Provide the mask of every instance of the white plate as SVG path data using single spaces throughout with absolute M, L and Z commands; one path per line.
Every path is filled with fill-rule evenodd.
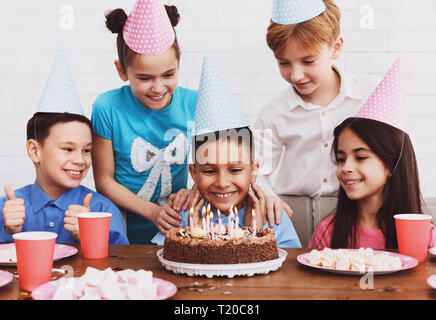
M 427 279 L 427 284 L 434 289 L 436 289 L 436 273 L 435 275 L 429 276 Z
M 436 258 L 436 247 L 432 247 L 434 248 L 430 248 L 428 252 L 429 252 L 429 257 L 432 258 Z
M 4 271 L 0 270 L 0 287 L 4 286 L 9 283 L 13 280 L 13 277 L 11 273 Z
M 31 295 L 34 300 L 52 300 L 55 293 L 60 282 L 58 278 L 58 280 L 51 281 L 41 285 L 32 291 Z M 153 283 L 157 284 L 157 295 L 156 300 L 162 300 L 167 299 L 172 296 L 177 292 L 177 286 L 169 281 L 153 277 Z M 73 283 L 79 279 L 79 277 L 75 277 Z
M 404 255 L 397 253 L 390 252 L 377 250 L 374 250 L 374 254 L 381 254 L 388 253 L 389 255 L 399 257 L 402 263 L 402 267 L 398 269 L 394 270 L 379 270 L 371 272 L 375 275 L 380 275 L 389 274 L 409 269 L 416 267 L 418 265 L 418 261 L 415 258 Z M 340 274 L 353 275 L 362 275 L 368 272 L 367 271 L 363 272 L 355 270 L 343 270 L 322 266 L 315 265 L 310 263 L 308 259 L 310 252 L 301 254 L 297 257 L 297 261 L 301 264 L 306 266 L 324 271 L 332 273 Z M 354 249 L 347 249 L 350 250 L 356 250 Z
M 158 258 L 166 269 L 178 274 L 179 273 L 183 273 L 192 276 L 205 276 L 209 278 L 216 276 L 225 276 L 232 278 L 235 276 L 252 276 L 255 274 L 266 274 L 272 271 L 278 270 L 281 266 L 287 255 L 286 251 L 282 249 L 278 249 L 279 258 L 272 260 L 255 263 L 227 264 L 193 264 L 170 261 L 163 258 L 163 249 L 159 249 L 157 253 Z
M 55 243 L 53 260 L 55 261 L 55 262 L 68 257 L 75 255 L 78 251 L 78 249 L 69 245 L 63 244 L 59 244 Z M 15 261 L 1 260 L 1 257 L 0 259 L 0 266 L 10 267 L 11 266 L 16 266 L 17 264 L 16 259 Z M 15 247 L 15 243 L 7 243 L 3 244 L 0 244 L 0 250 L 9 250 L 12 248 L 10 247 Z

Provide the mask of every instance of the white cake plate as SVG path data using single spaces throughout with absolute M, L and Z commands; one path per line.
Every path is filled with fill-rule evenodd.
M 235 276 L 252 276 L 255 274 L 266 274 L 272 271 L 275 271 L 279 269 L 286 258 L 287 252 L 282 249 L 278 249 L 278 253 L 279 257 L 277 259 L 255 263 L 227 264 L 193 264 L 170 261 L 163 258 L 163 249 L 159 249 L 157 253 L 158 258 L 165 268 L 177 274 L 181 273 L 190 276 L 205 276 L 209 278 L 216 276 L 225 276 L 232 278 Z

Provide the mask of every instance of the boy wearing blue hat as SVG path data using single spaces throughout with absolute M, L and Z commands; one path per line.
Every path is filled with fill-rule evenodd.
M 271 131 L 270 153 L 261 155 L 260 160 L 262 172 L 257 181 L 264 190 L 269 204 L 271 198 L 276 199 L 275 195 L 335 196 L 339 187 L 335 173 L 336 169 L 331 157 L 331 143 L 333 139 L 333 129 L 346 118 L 355 114 L 378 83 L 378 78 L 369 76 L 350 77 L 333 62 L 340 57 L 344 39 L 340 35 L 340 11 L 333 0 L 273 0 L 272 18 L 266 36 L 267 43 L 276 58 L 281 76 L 291 85 L 271 99 L 260 113 L 254 127 L 260 132 Z M 272 208 L 268 204 L 267 213 L 269 222 L 274 221 Z M 273 182 L 269 178 L 276 172 L 280 172 Z M 281 219 L 276 214 L 276 223 Z
M 115 205 L 103 196 L 85 187 L 80 185 L 91 165 L 91 152 L 92 146 L 91 123 L 89 119 L 85 117 L 78 98 L 63 48 L 60 49 L 51 72 L 37 111 L 27 124 L 27 139 L 26 148 L 29 157 L 35 165 L 36 179 L 34 183 L 13 191 L 9 186 L 5 186 L 6 197 L 0 198 L 0 208 L 2 212 L 0 216 L 0 242 L 13 242 L 12 234 L 19 232 L 32 231 L 48 231 L 57 233 L 56 242 L 61 243 L 72 243 L 80 241 L 77 215 L 81 212 L 107 212 L 112 213 L 110 227 L 109 243 L 128 244 L 121 213 Z
M 253 218 L 252 213 L 246 214 L 247 207 L 251 207 L 256 216 L 265 217 L 265 198 L 262 191 L 255 183 L 259 165 L 254 159 L 254 149 L 253 136 L 248 123 L 212 63 L 205 57 L 194 119 L 193 158 L 194 164 L 189 164 L 189 171 L 195 183 L 194 199 L 191 205 L 198 216 L 202 209 L 210 205 L 213 214 L 212 223 L 217 224 L 228 224 L 228 216 L 234 207 L 238 218 L 235 221 L 237 228 L 246 225 L 251 226 Z M 279 247 L 301 247 L 300 241 L 288 216 L 284 214 L 280 225 L 275 225 L 273 229 Z M 159 232 L 151 241 L 160 245 L 164 244 L 165 235 Z M 182 228 L 187 227 L 189 215 L 188 211 L 182 211 Z

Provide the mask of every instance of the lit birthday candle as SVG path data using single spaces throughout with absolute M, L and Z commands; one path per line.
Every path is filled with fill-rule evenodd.
M 207 229 L 206 228 L 206 221 L 205 217 L 206 213 L 206 209 L 207 208 L 203 207 L 202 212 L 202 217 L 203 233 L 205 234 Z
M 218 231 L 219 229 L 218 233 L 221 233 L 222 228 L 223 226 L 222 227 L 221 214 L 219 209 L 217 210 L 218 216 Z
M 234 228 L 236 229 L 239 228 L 239 220 L 238 211 L 236 207 L 235 208 L 235 224 Z
M 255 212 L 253 208 L 252 213 L 252 224 L 253 234 L 256 235 L 257 233 L 257 226 L 255 218 Z
M 210 226 L 211 240 L 214 240 L 214 231 L 213 216 L 213 212 L 211 212 L 210 215 Z
M 189 211 L 189 227 L 192 229 L 194 227 L 193 220 L 193 216 L 194 210 L 192 206 Z
M 206 226 L 207 224 L 207 232 L 209 233 L 210 224 L 209 221 L 211 218 L 210 214 L 211 212 L 211 207 L 210 203 L 208 203 L 206 213 L 207 221 Z
M 231 207 L 230 212 L 228 218 L 228 232 L 231 238 L 232 236 L 233 238 L 233 207 Z

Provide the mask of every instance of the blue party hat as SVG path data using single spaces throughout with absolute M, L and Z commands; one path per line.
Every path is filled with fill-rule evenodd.
M 321 0 L 273 0 L 272 21 L 278 24 L 283 24 L 283 25 L 300 23 L 311 19 L 315 17 L 324 12 L 326 8 L 324 2 Z
M 194 136 L 207 133 L 224 130 L 250 126 L 248 122 L 241 111 L 239 106 L 235 100 L 221 77 L 212 62 L 205 56 L 204 58 L 194 118 Z
M 85 115 L 80 102 L 79 98 L 73 79 L 64 47 L 61 46 L 56 57 L 55 61 L 50 73 L 36 112 L 57 113 L 70 113 L 82 115 Z

